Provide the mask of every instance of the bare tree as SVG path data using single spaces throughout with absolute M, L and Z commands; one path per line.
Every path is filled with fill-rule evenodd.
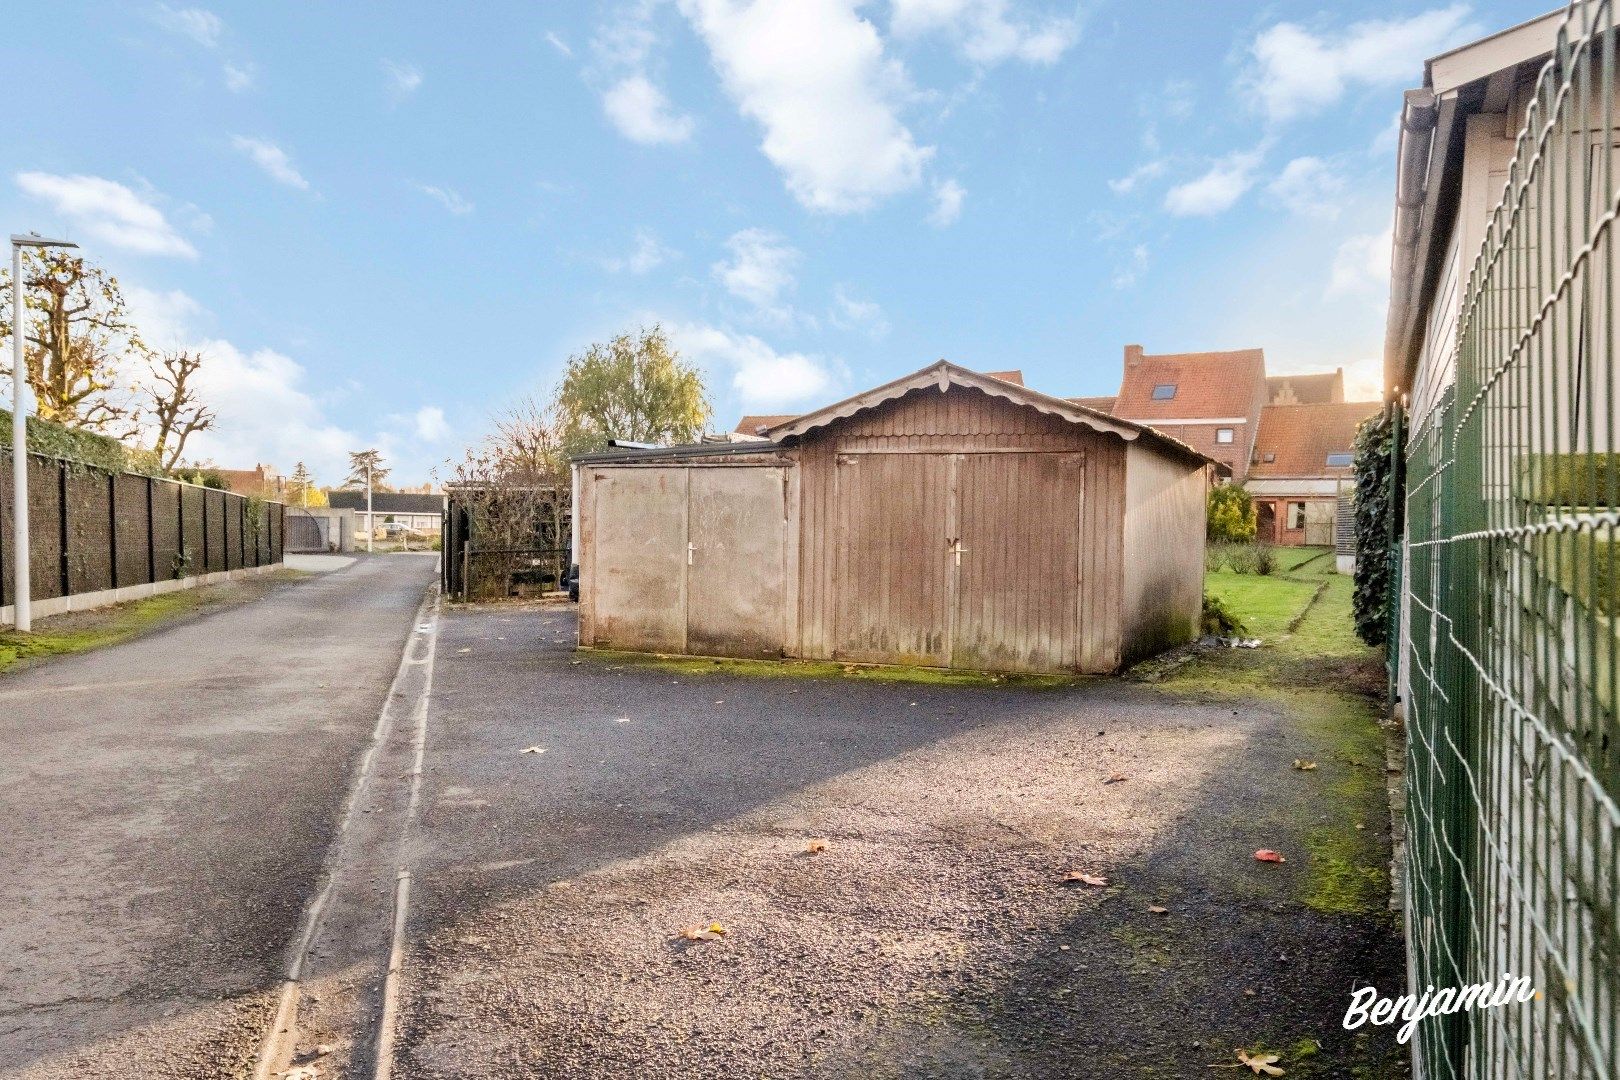
M 193 434 L 212 428 L 216 418 L 214 413 L 202 403 L 193 380 L 205 359 L 203 353 L 171 349 L 158 354 L 151 373 L 151 381 L 141 388 L 155 421 L 154 450 L 164 471 L 171 471 L 181 459 L 187 439 Z
M 120 386 L 121 367 L 131 355 L 144 357 L 148 351 L 135 329 L 116 278 L 83 258 L 60 251 L 30 251 L 24 254 L 25 315 L 24 324 L 26 375 L 42 418 L 123 438 L 132 434 L 138 410 Z M 0 338 L 9 338 L 17 318 L 10 308 L 9 270 L 0 271 Z
M 494 432 L 480 445 L 468 450 L 462 461 L 454 464 L 448 485 L 454 504 L 469 511 L 472 549 L 476 552 L 553 551 L 553 569 L 547 572 L 559 582 L 566 563 L 559 552 L 566 547 L 571 513 L 571 476 L 558 425 L 551 412 L 527 397 L 494 418 Z M 500 554 L 469 562 L 471 595 L 487 595 L 508 580 L 518 564 L 518 555 Z

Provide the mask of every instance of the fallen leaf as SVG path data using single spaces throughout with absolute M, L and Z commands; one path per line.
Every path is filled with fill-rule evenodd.
M 1243 995 L 1252 997 L 1257 996 L 1257 991 L 1251 988 L 1245 988 L 1243 991 Z
M 1291 768 L 1301 771 L 1311 771 L 1317 769 L 1317 763 L 1306 759 L 1301 759 L 1295 758 Z
M 1275 851 L 1268 849 L 1259 849 L 1254 854 L 1254 859 L 1265 862 L 1281 863 L 1285 862 L 1285 857 Z
M 546 752 L 544 748 L 537 746 L 531 746 L 521 750 L 520 753 L 525 754 L 542 754 Z
M 828 841 L 823 838 L 813 838 L 809 840 L 806 849 L 807 853 L 814 854 L 825 852 L 828 848 Z
M 1167 908 L 1162 906 L 1154 905 L 1148 908 L 1149 913 L 1164 914 L 1168 912 Z
M 1355 829 L 1359 831 L 1365 830 L 1366 827 L 1364 823 L 1359 822 L 1355 824 Z
M 1273 1076 L 1284 1076 L 1285 1070 L 1273 1064 L 1281 1059 L 1278 1054 L 1256 1054 L 1252 1055 L 1242 1049 L 1238 1049 L 1236 1053 L 1240 1062 L 1248 1067 L 1257 1075 L 1263 1074 Z
M 708 932 L 717 936 L 723 936 L 728 932 L 726 928 L 718 922 L 712 922 L 707 928 Z
M 1122 773 L 1116 772 L 1112 774 L 1102 782 L 1106 785 L 1125 781 L 1128 778 Z
M 468 647 L 464 647 L 457 650 L 458 653 L 470 653 L 472 648 Z
M 1071 870 L 1066 873 L 1063 879 L 1065 883 L 1079 883 L 1094 887 L 1104 887 L 1109 883 L 1106 877 L 1091 874 L 1077 870 Z
M 701 926 L 687 926 L 678 931 L 676 936 L 684 940 L 695 941 L 707 940 L 710 936 L 705 928 Z

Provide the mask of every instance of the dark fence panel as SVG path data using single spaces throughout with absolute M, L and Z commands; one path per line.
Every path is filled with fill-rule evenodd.
M 58 461 L 29 457 L 29 515 L 30 554 L 29 571 L 31 596 L 35 601 L 63 596 L 63 505 L 61 497 L 61 467 Z
M 112 476 L 113 494 L 114 543 L 116 548 L 116 587 L 124 587 L 151 582 L 151 577 L 148 505 L 147 500 L 148 478 L 129 474 Z
M 181 485 L 164 483 L 153 480 L 150 485 L 153 530 L 152 559 L 156 581 L 171 580 L 178 576 L 177 568 L 180 564 L 182 545 L 181 525 L 183 518 L 181 506 L 185 489 Z
M 223 569 L 231 570 L 240 569 L 242 565 L 242 531 L 241 526 L 245 500 L 234 496 L 222 501 L 221 514 L 223 527 L 221 533 L 223 540 Z
M 176 577 L 204 572 L 205 563 L 204 558 L 205 529 L 204 522 L 204 489 L 186 486 L 180 489 L 180 535 L 181 561 L 186 564 L 184 572 L 171 575 Z
M 60 483 L 66 494 L 68 537 L 66 544 L 69 594 L 74 595 L 113 588 L 112 543 L 109 539 L 111 519 L 110 492 L 107 473 L 63 466 Z
M 279 563 L 283 560 L 284 515 L 285 511 L 284 505 L 278 503 L 267 506 L 270 528 L 270 562 Z

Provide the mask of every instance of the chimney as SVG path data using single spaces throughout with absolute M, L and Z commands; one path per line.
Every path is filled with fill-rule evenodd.
M 1143 347 L 1138 344 L 1128 344 L 1124 346 L 1124 364 L 1126 368 L 1130 368 L 1139 365 L 1143 358 Z

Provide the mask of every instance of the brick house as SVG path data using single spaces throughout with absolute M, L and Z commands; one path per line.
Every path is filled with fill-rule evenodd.
M 1139 344 L 1124 347 L 1124 367 L 1120 390 L 1106 411 L 1122 419 L 1147 424 L 1230 467 L 1232 483 L 1244 482 L 1253 452 L 1260 414 L 1267 402 L 1264 352 L 1260 349 L 1148 355 Z M 1083 405 L 1100 399 L 1069 399 Z
M 1269 404 L 1262 412 L 1253 460 L 1245 486 L 1256 502 L 1258 540 L 1283 545 L 1332 545 L 1339 496 L 1353 487 L 1353 445 L 1358 425 L 1381 409 L 1381 402 L 1335 402 Z

